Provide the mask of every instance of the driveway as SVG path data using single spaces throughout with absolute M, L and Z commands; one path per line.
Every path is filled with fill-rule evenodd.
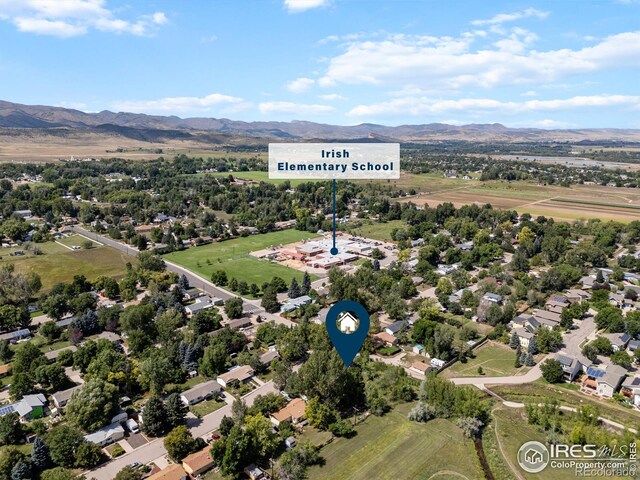
M 149 442 L 145 436 L 141 433 L 136 433 L 138 434 L 131 434 L 126 440 L 126 441 L 134 450 L 141 447 L 141 446 L 145 445 Z

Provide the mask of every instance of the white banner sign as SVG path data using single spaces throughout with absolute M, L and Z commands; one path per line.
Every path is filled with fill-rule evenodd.
M 398 143 L 270 143 L 269 148 L 269 179 L 276 179 L 398 179 L 400 175 L 400 148 Z

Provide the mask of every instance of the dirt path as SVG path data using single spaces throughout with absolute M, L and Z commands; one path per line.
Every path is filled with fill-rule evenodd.
M 493 413 L 494 411 L 503 407 L 498 406 L 492 410 L 492 414 L 493 426 L 499 450 L 502 457 L 505 461 L 512 472 L 519 480 L 526 480 L 523 476 L 514 465 L 513 465 L 504 449 L 499 435 L 498 428 L 498 421 L 497 417 Z

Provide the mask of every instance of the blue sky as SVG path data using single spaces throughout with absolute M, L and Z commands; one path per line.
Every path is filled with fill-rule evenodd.
M 239 0 L 214 1 L 0 0 L 0 99 L 22 103 L 66 106 L 86 111 L 114 110 L 166 115 L 220 117 L 242 120 L 304 120 L 339 124 L 378 123 L 393 125 L 439 122 L 458 124 L 499 122 L 512 127 L 568 128 L 591 127 L 640 128 L 640 0 L 489 1 Z

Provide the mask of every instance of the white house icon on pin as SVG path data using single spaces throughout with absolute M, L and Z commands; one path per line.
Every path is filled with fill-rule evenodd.
M 349 312 L 344 312 L 339 315 L 337 321 L 338 327 L 340 331 L 346 334 L 350 334 L 356 331 L 359 325 L 359 320 L 355 317 Z

